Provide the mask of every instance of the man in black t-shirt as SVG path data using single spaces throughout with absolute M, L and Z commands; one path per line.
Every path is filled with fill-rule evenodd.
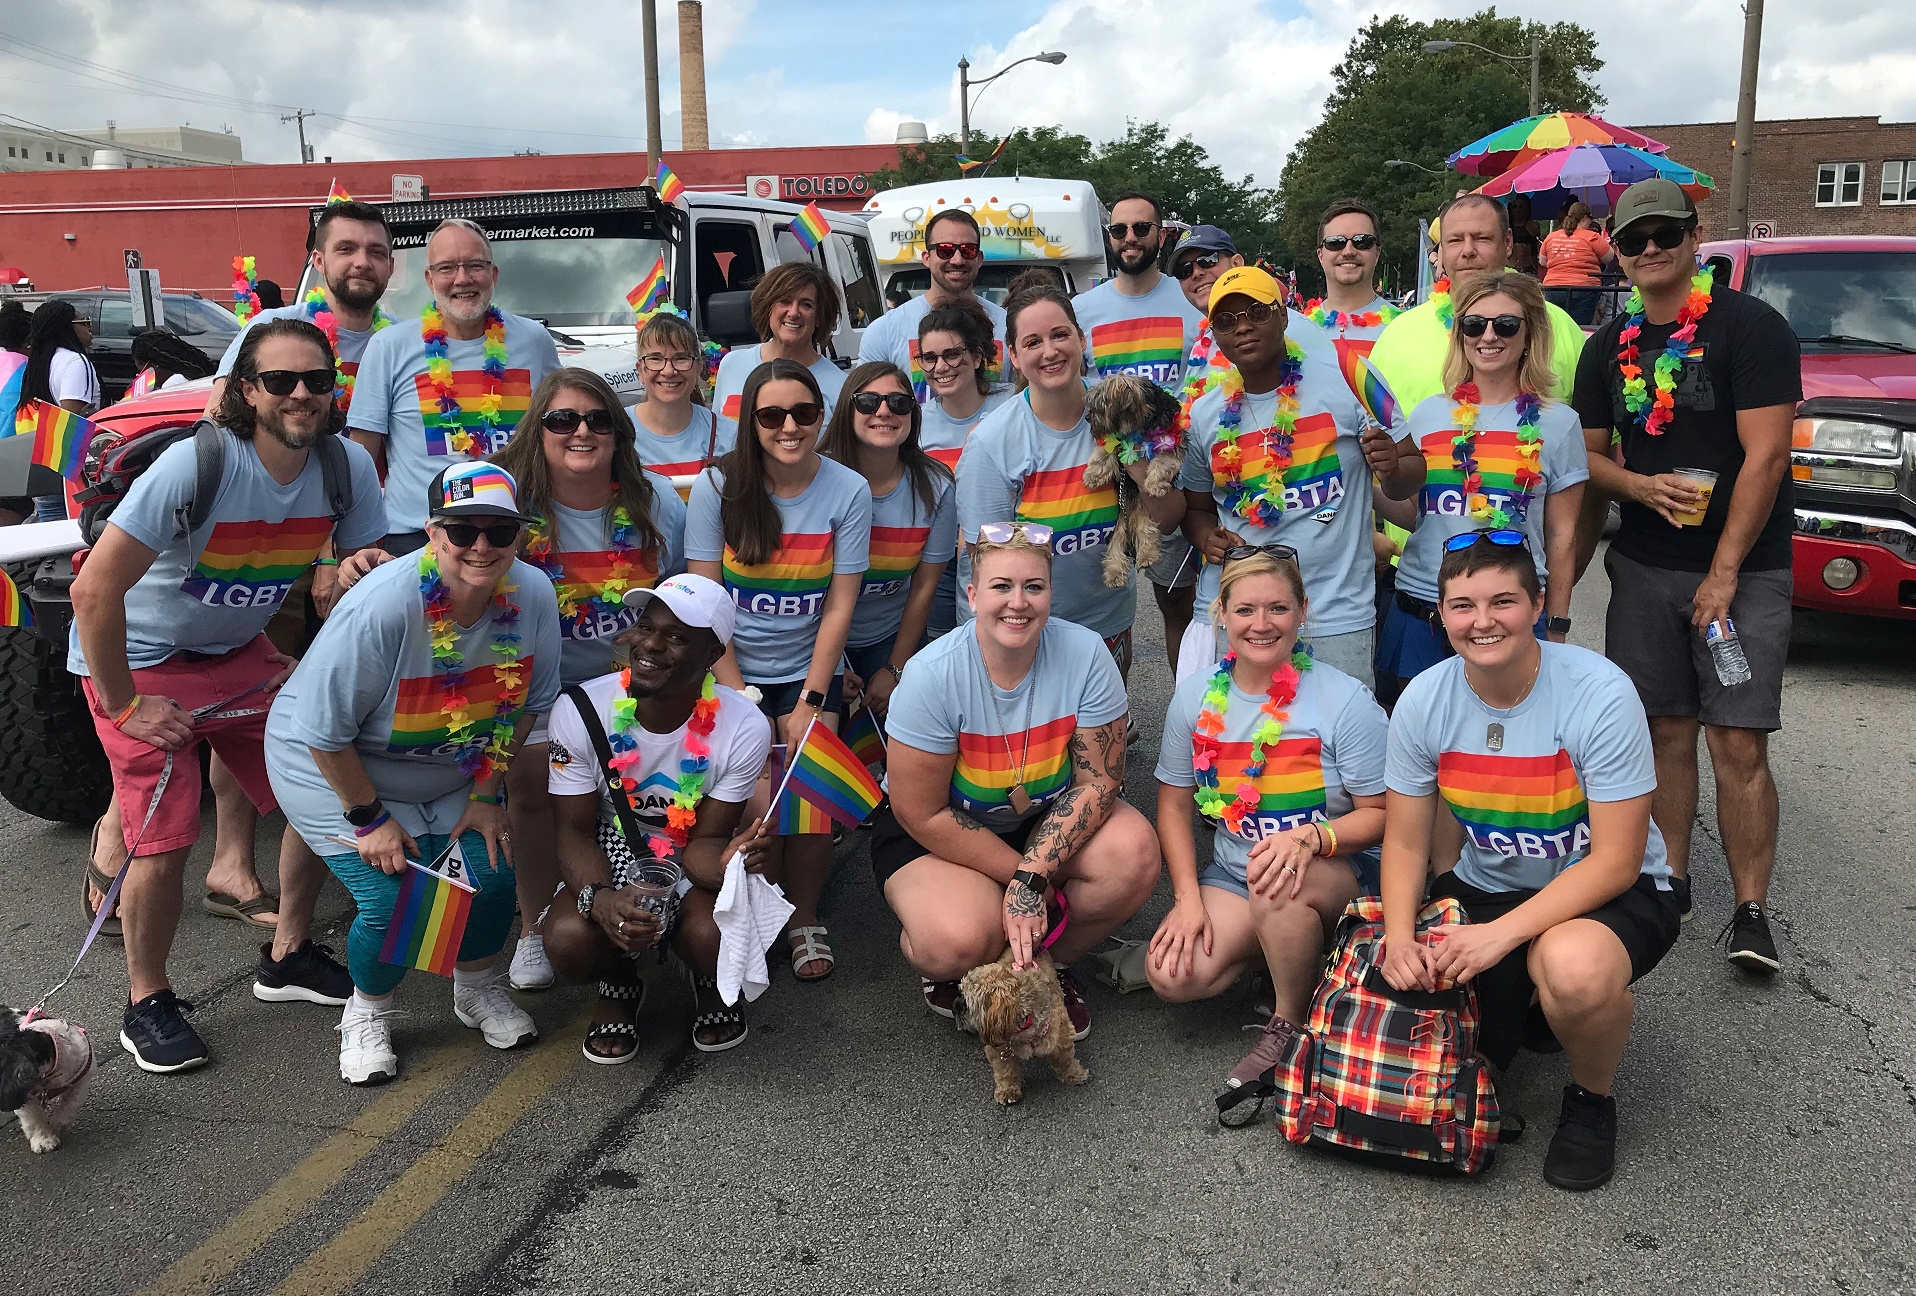
M 1714 767 L 1719 830 L 1736 890 L 1736 910 L 1723 932 L 1733 964 L 1766 975 L 1780 966 L 1763 909 L 1773 868 L 1778 820 L 1777 796 L 1767 757 L 1767 735 L 1780 727 L 1780 686 L 1790 637 L 1793 498 L 1788 474 L 1791 428 L 1801 389 L 1798 341 L 1786 320 L 1763 301 L 1721 286 L 1696 283 L 1696 210 L 1678 185 L 1660 178 L 1634 184 L 1617 200 L 1614 246 L 1636 293 L 1624 311 L 1590 338 L 1579 363 L 1573 401 L 1585 431 L 1593 487 L 1619 499 L 1623 521 L 1605 560 L 1611 588 L 1605 653 L 1631 676 L 1650 718 L 1658 783 L 1652 814 L 1665 840 L 1682 910 L 1689 917 L 1688 851 L 1697 802 L 1697 731 L 1704 731 Z M 1749 682 L 1721 684 L 1706 631 L 1732 621 L 1751 673 Z M 1667 353 L 1675 358 L 1673 401 L 1659 405 L 1656 362 Z M 1641 386 L 1625 380 L 1632 367 L 1640 371 Z

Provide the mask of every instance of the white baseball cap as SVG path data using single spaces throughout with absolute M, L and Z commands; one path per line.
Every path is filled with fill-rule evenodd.
M 721 584 L 691 572 L 670 577 L 649 588 L 628 589 L 623 596 L 624 605 L 641 611 L 656 597 L 681 621 L 688 626 L 711 629 L 723 644 L 730 644 L 735 626 L 735 605 Z

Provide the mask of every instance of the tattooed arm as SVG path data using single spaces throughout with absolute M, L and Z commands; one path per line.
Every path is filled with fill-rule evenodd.
M 950 803 L 951 782 L 957 753 L 931 753 L 910 746 L 894 737 L 887 747 L 888 786 L 893 812 L 901 825 L 930 854 L 976 871 L 1003 885 L 1022 864 L 1019 855 L 993 831 Z
M 1077 728 L 1069 745 L 1073 771 L 1071 785 L 1051 804 L 1030 835 L 1018 869 L 1051 878 L 1085 845 L 1106 821 L 1122 790 L 1128 719 L 1123 715 L 1097 728 Z M 1004 903 L 1004 926 L 1015 970 L 1031 965 L 1048 924 L 1044 891 L 1014 877 L 1007 888 Z

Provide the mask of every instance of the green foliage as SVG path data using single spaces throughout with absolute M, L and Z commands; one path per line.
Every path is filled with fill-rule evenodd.
M 1594 111 L 1606 104 L 1593 79 L 1602 66 L 1591 31 L 1574 23 L 1541 23 L 1497 15 L 1492 7 L 1467 18 L 1420 23 L 1398 16 L 1374 19 L 1358 33 L 1333 73 L 1335 88 L 1326 101 L 1324 119 L 1301 139 L 1287 159 L 1279 187 L 1283 234 L 1291 247 L 1303 250 L 1298 262 L 1300 286 L 1321 289 L 1322 279 L 1313 255 L 1319 213 L 1334 199 L 1355 195 L 1370 201 L 1384 215 L 1385 275 L 1396 286 L 1415 283 L 1418 223 L 1459 191 L 1477 188 L 1485 180 L 1451 172 L 1435 175 L 1409 168 L 1385 168 L 1385 159 L 1400 159 L 1442 171 L 1445 157 L 1464 145 L 1528 115 L 1529 66 L 1466 48 L 1426 54 L 1423 42 L 1444 39 L 1471 42 L 1505 54 L 1527 54 L 1533 35 L 1542 37 L 1541 111 Z
M 1115 194 L 1131 189 L 1152 193 L 1163 203 L 1165 216 L 1192 224 L 1209 223 L 1228 230 L 1248 256 L 1257 251 L 1281 261 L 1289 259 L 1282 238 L 1276 192 L 1258 187 L 1250 176 L 1231 182 L 1199 143 L 1186 136 L 1174 140 L 1161 123 L 1129 121 L 1123 137 L 1099 143 L 1053 126 L 1017 130 L 991 172 L 1088 180 L 1107 206 Z M 875 192 L 903 186 L 961 178 L 956 135 L 938 135 L 925 145 L 901 148 L 901 165 L 873 173 L 868 179 Z M 973 136 L 971 157 L 988 157 L 999 139 Z

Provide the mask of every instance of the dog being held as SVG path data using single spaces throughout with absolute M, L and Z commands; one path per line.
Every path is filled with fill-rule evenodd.
M 60 1132 L 69 1126 L 83 1100 L 94 1060 L 85 1029 L 58 1018 L 38 1017 L 31 1021 L 0 1005 L 0 1110 L 13 1110 L 34 1153 L 50 1152 L 60 1147 Z
M 1181 410 L 1178 399 L 1152 381 L 1132 374 L 1116 374 L 1096 384 L 1087 395 L 1087 417 L 1097 448 L 1085 467 L 1084 482 L 1095 490 L 1116 482 L 1120 499 L 1120 513 L 1103 561 L 1103 579 L 1113 589 L 1127 584 L 1132 565 L 1148 567 L 1161 557 L 1161 532 L 1139 503 L 1137 483 L 1124 471 L 1124 465 L 1141 461 L 1146 464 L 1142 488 L 1145 494 L 1160 498 L 1173 488 L 1183 457 L 1183 437 L 1179 426 Z
M 1066 1085 L 1080 1085 L 1089 1079 L 1089 1071 L 1076 1060 L 1074 1032 L 1065 1007 L 1056 971 L 1048 954 L 1038 953 L 1034 965 L 1020 972 L 1012 970 L 1013 953 L 1009 949 L 995 962 L 972 969 L 960 982 L 958 1026 L 978 1034 L 993 1072 L 995 1101 L 1005 1106 L 1022 1100 L 1022 1061 L 1034 1056 L 1046 1057 L 1055 1076 Z

